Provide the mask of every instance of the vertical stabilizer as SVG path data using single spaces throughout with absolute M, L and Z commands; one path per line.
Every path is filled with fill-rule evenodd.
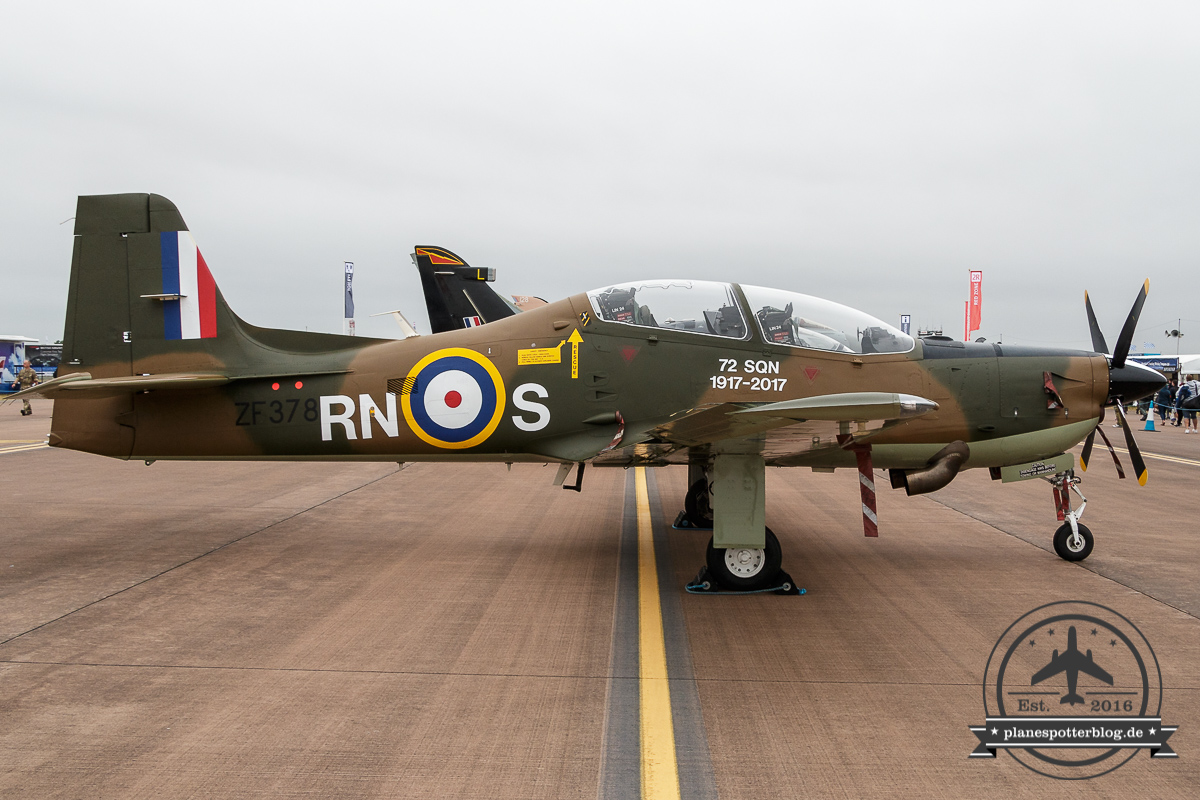
M 60 374 L 87 371 L 95 377 L 111 377 L 172 369 L 221 368 L 241 349 L 235 343 L 239 322 L 227 307 L 201 253 L 176 207 L 168 199 L 152 194 L 80 196 L 77 207 L 74 248 Z
M 476 326 L 514 315 L 519 310 L 495 292 L 488 284 L 495 279 L 495 270 L 471 267 L 461 258 L 447 249 L 433 246 L 416 246 L 413 258 L 420 274 L 432 332 L 436 333 Z

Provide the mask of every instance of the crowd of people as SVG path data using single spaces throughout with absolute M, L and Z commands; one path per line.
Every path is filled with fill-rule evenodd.
M 1179 384 L 1174 378 L 1161 388 L 1153 400 L 1154 407 L 1157 411 L 1162 425 L 1171 424 L 1177 427 L 1184 427 L 1184 434 L 1197 433 L 1197 410 L 1200 410 L 1200 381 L 1194 377 Z

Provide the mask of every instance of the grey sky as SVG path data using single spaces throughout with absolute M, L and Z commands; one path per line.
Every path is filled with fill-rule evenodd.
M 1195 3 L 656 3 L 444 2 L 437 3 L 113 2 L 0 3 L 0 268 L 5 289 L 0 331 L 52 340 L 61 336 L 71 245 L 76 195 L 147 190 L 177 203 L 231 307 L 256 325 L 340 330 L 342 261 L 355 260 L 360 334 L 395 336 L 394 322 L 366 314 L 399 308 L 427 332 L 419 284 L 408 257 L 414 244 L 438 244 L 500 272 L 499 290 L 555 298 L 619 280 L 667 276 L 735 280 L 819 294 L 895 322 L 901 312 L 960 337 L 970 268 L 985 270 L 983 336 L 1014 342 L 1089 346 L 1082 292 L 1087 287 L 1111 343 L 1144 277 L 1152 282 L 1136 341 L 1160 344 L 1165 323 L 1184 317 L 1184 351 L 1200 346 L 1200 154 L 1200 6 Z

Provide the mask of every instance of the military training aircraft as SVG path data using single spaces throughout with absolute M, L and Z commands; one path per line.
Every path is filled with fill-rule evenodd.
M 1060 655 L 1056 648 L 1049 663 L 1031 677 L 1031 685 L 1036 685 L 1049 678 L 1062 673 L 1066 673 L 1068 688 L 1067 694 L 1060 699 L 1060 704 L 1080 705 L 1086 701 L 1076 691 L 1079 672 L 1083 672 L 1109 685 L 1113 684 L 1112 676 L 1093 662 L 1091 649 L 1087 650 L 1085 655 L 1078 650 L 1076 627 L 1070 626 L 1068 633 L 1067 649 Z
M 765 467 L 858 468 L 865 534 L 876 535 L 874 468 L 888 468 L 892 486 L 913 495 L 938 490 L 965 468 L 988 468 L 996 480 L 1048 479 L 1062 522 L 1053 540 L 1061 557 L 1076 561 L 1090 554 L 1094 539 L 1071 506 L 1070 491 L 1082 498 L 1068 449 L 1086 438 L 1084 466 L 1105 407 L 1145 396 L 1163 385 L 1162 375 L 1125 360 L 1148 285 L 1144 286 L 1110 357 L 1086 297 L 1095 352 L 958 342 L 944 337 L 914 338 L 851 307 L 784 290 L 713 281 L 653 280 L 615 284 L 527 310 L 428 335 L 391 340 L 261 328 L 245 322 L 228 307 L 181 215 L 171 201 L 151 193 L 79 197 L 62 358 L 57 378 L 10 397 L 38 394 L 55 398 L 50 445 L 125 459 L 459 461 L 559 463 L 559 486 L 577 463 L 574 489 L 581 488 L 585 466 L 689 466 L 686 520 L 713 530 L 707 557 L 708 572 L 725 589 L 754 590 L 772 586 L 782 572 L 780 543 L 766 526 Z M 444 248 L 418 247 L 448 268 L 468 265 Z M 1138 481 L 1145 482 L 1145 466 L 1120 412 Z

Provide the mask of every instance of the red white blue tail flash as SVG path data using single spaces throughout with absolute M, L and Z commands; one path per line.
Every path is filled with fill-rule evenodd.
M 169 340 L 212 338 L 217 337 L 216 291 L 215 283 L 200 252 L 188 231 L 161 232 L 162 294 L 177 295 L 178 299 L 163 301 L 164 319 L 164 337 Z

